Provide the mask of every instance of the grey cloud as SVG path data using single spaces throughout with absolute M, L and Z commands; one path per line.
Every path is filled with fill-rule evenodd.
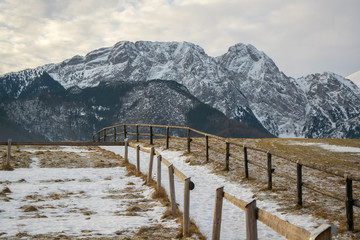
M 296 77 L 304 74 L 328 70 L 345 75 L 360 69 L 360 55 L 358 45 L 360 41 L 360 31 L 357 24 L 360 20 L 360 4 L 355 0 L 338 1 L 334 0 L 321 0 L 317 1 L 303 0 L 288 1 L 284 0 L 231 0 L 227 1 L 215 0 L 192 1 L 188 0 L 159 0 L 125 1 L 107 0 L 100 2 L 96 0 L 81 0 L 77 1 L 63 0 L 34 0 L 28 1 L 12 0 L 0 2 L 0 45 L 0 74 L 40 65 L 51 62 L 58 62 L 77 54 L 83 55 L 94 49 L 112 45 L 120 40 L 181 41 L 188 41 L 202 46 L 209 55 L 216 56 L 225 53 L 230 46 L 238 42 L 249 43 L 268 54 L 285 74 Z

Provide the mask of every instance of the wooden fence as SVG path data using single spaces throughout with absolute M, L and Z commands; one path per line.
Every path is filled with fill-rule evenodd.
M 353 181 L 360 182 L 360 176 L 351 174 L 339 169 L 335 170 L 326 168 L 322 166 L 308 162 L 296 160 L 278 154 L 270 151 L 239 144 L 229 140 L 229 139 L 206 133 L 188 127 L 159 125 L 137 124 L 122 124 L 104 128 L 100 130 L 93 135 L 93 141 L 111 141 L 116 142 L 121 137 L 125 139 L 132 135 L 137 142 L 141 138 L 149 140 L 149 144 L 153 144 L 155 138 L 165 139 L 166 148 L 169 148 L 170 139 L 177 136 L 171 136 L 171 131 L 176 130 L 177 132 L 182 131 L 186 139 L 185 151 L 191 152 L 192 137 L 204 138 L 205 144 L 195 143 L 205 150 L 205 162 L 209 162 L 209 150 L 219 153 L 224 152 L 224 171 L 230 171 L 230 157 L 244 163 L 244 172 L 245 178 L 249 179 L 249 165 L 253 165 L 265 170 L 267 175 L 267 187 L 270 191 L 273 186 L 273 176 L 274 174 L 296 184 L 296 201 L 300 208 L 303 204 L 303 188 L 305 188 L 345 203 L 346 219 L 347 230 L 354 230 L 354 226 L 353 207 L 360 207 L 360 201 L 353 198 Z M 345 196 L 340 196 L 336 193 L 314 186 L 304 180 L 303 168 L 305 167 L 335 176 L 345 180 L 345 187 L 346 191 Z M 296 164 L 296 178 L 291 177 L 290 174 L 282 174 L 275 169 L 272 163 L 273 157 L 281 158 L 291 164 Z M 249 151 L 264 153 L 266 154 L 265 164 L 259 163 L 253 160 L 249 159 Z M 210 139 L 215 139 L 222 144 L 225 151 L 216 145 L 210 146 Z M 241 149 L 243 157 L 231 152 L 231 149 Z M 163 129 L 164 134 L 160 134 L 160 129 Z M 158 133 L 154 133 L 155 128 Z
M 288 239 L 297 240 L 303 240 L 307 239 L 316 240 L 327 240 L 331 239 L 331 225 L 322 225 L 313 232 L 309 232 L 306 230 L 296 226 L 273 215 L 272 215 L 265 211 L 256 207 L 256 200 L 251 201 L 253 202 L 248 203 L 233 196 L 223 191 L 223 187 L 221 187 L 216 190 L 215 199 L 214 215 L 213 219 L 212 240 L 220 240 L 220 235 L 222 212 L 222 206 L 224 198 L 234 205 L 242 210 L 246 212 L 246 236 L 248 240 L 254 240 L 258 239 L 257 224 L 257 219 L 281 235 Z
M 256 202 L 247 203 L 227 193 L 223 192 L 223 188 L 216 189 L 216 192 L 212 239 L 219 239 L 220 235 L 221 215 L 223 197 L 236 206 L 246 211 L 247 233 L 247 239 L 257 239 L 257 220 L 261 221 L 277 232 L 289 239 L 331 239 L 331 232 L 329 226 L 323 226 L 312 233 L 306 231 L 280 219 L 256 207 Z M 169 179 L 170 199 L 172 214 L 176 215 L 176 205 L 174 181 L 174 175 L 180 179 L 184 184 L 184 198 L 183 221 L 183 234 L 187 235 L 189 231 L 190 190 L 194 189 L 195 186 L 190 177 L 187 177 L 177 169 L 168 161 L 162 157 L 160 153 L 153 148 L 149 150 L 136 145 L 136 168 L 140 172 L 140 151 L 148 152 L 150 155 L 148 173 L 148 182 L 151 182 L 153 161 L 155 156 L 157 156 L 157 191 L 161 190 L 161 163 L 168 167 Z M 125 141 L 117 141 L 116 127 L 113 128 L 115 132 L 111 134 L 114 138 L 114 142 L 106 142 L 107 133 L 105 129 L 101 130 L 94 135 L 93 142 L 15 142 L 10 141 L 6 142 L 0 142 L 0 145 L 8 145 L 8 157 L 3 160 L 3 166 L 11 167 L 11 145 L 34 145 L 57 146 L 125 146 L 125 160 L 128 161 L 128 146 L 135 147 L 133 143 L 129 144 L 126 138 L 126 125 L 121 125 L 125 128 L 123 134 Z M 190 131 L 199 132 L 190 128 L 175 127 L 178 129 L 186 129 L 187 135 L 187 148 L 190 153 L 191 143 Z M 166 126 L 166 146 L 169 147 L 169 128 L 171 127 Z M 212 136 L 219 139 L 219 137 L 211 135 L 204 135 L 208 144 L 208 137 Z M 104 136 L 95 139 L 96 134 L 99 136 L 102 131 Z M 226 146 L 226 155 L 229 155 L 229 148 Z M 229 165 L 227 156 L 225 160 L 227 166 Z M 153 139 L 150 138 L 150 143 L 153 144 Z M 149 136 L 153 134 L 151 130 Z M 228 147 L 229 142 L 225 142 Z M 208 162 L 208 152 L 206 156 Z M 207 151 L 210 147 L 206 146 Z M 137 130 L 139 127 L 135 125 Z
M 193 190 L 195 188 L 195 184 L 191 180 L 191 178 L 186 176 L 180 171 L 172 164 L 164 158 L 161 155 L 153 146 L 150 150 L 131 143 L 129 144 L 127 140 L 125 142 L 124 158 L 128 163 L 128 146 L 132 147 L 136 149 L 136 168 L 138 172 L 141 172 L 141 167 L 140 151 L 145 152 L 150 154 L 147 176 L 147 183 L 150 183 L 152 179 L 153 163 L 155 155 L 157 158 L 157 168 L 156 177 L 157 191 L 159 192 L 161 188 L 161 164 L 163 164 L 168 168 L 169 178 L 169 190 L 170 194 L 169 198 L 170 202 L 172 215 L 175 216 L 177 215 L 177 210 L 175 194 L 174 174 L 184 185 L 184 194 L 183 217 L 183 235 L 185 236 L 189 234 L 190 210 L 190 190 Z

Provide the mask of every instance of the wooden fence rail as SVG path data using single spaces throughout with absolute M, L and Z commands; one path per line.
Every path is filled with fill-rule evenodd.
M 213 219 L 212 240 L 220 240 L 220 235 L 222 212 L 223 199 L 227 200 L 235 206 L 245 211 L 246 215 L 246 236 L 248 240 L 256 240 L 258 235 L 257 232 L 257 219 L 281 235 L 288 239 L 299 240 L 311 239 L 314 240 L 331 240 L 331 225 L 322 225 L 317 229 L 313 233 L 306 230 L 296 226 L 273 215 L 267 212 L 256 207 L 256 200 L 251 201 L 253 202 L 248 203 L 233 196 L 223 191 L 224 187 L 219 187 L 221 188 L 216 189 L 215 198 L 215 203 Z
M 191 152 L 192 133 L 203 136 L 205 144 L 195 143 L 202 145 L 205 153 L 205 162 L 209 162 L 210 158 L 210 151 L 218 153 L 224 152 L 224 168 L 227 172 L 231 170 L 231 163 L 230 159 L 235 159 L 244 162 L 244 174 L 246 179 L 250 178 L 249 165 L 254 165 L 266 171 L 267 175 L 267 181 L 268 189 L 271 190 L 273 186 L 273 176 L 274 174 L 287 179 L 296 184 L 296 201 L 299 206 L 303 205 L 303 189 L 304 187 L 328 197 L 344 202 L 346 207 L 346 221 L 348 230 L 354 230 L 353 207 L 360 207 L 360 201 L 353 198 L 353 194 L 352 181 L 360 181 L 360 175 L 353 175 L 339 169 L 329 169 L 319 165 L 303 161 L 295 160 L 267 150 L 251 147 L 233 142 L 228 139 L 199 131 L 191 128 L 179 126 L 153 125 L 142 124 L 121 124 L 113 126 L 107 127 L 100 130 L 93 135 L 93 141 L 106 141 L 107 136 L 112 136 L 115 143 L 118 140 L 115 138 L 121 135 L 116 129 L 134 127 L 136 128 L 136 141 L 139 142 L 139 136 L 144 136 L 149 138 L 149 143 L 152 145 L 154 141 L 154 136 L 166 140 L 166 148 L 169 148 L 171 138 L 177 137 L 175 136 L 170 136 L 170 129 L 182 130 L 186 140 L 186 144 L 184 148 L 187 152 Z M 344 179 L 346 183 L 346 195 L 342 197 L 335 193 L 318 188 L 304 181 L 303 172 L 304 167 L 320 171 Z M 296 179 L 276 171 L 273 167 L 272 161 L 273 157 L 280 158 L 296 165 Z M 266 159 L 264 165 L 249 159 L 249 150 L 257 152 L 261 152 L 266 154 Z M 210 146 L 209 139 L 213 138 L 224 143 L 225 151 L 215 145 Z M 237 155 L 231 151 L 237 148 L 242 149 L 243 157 Z M 154 134 L 152 129 L 164 129 L 165 134 Z M 140 133 L 139 128 L 144 129 L 150 129 L 145 133 Z M 129 132 L 128 131 L 126 136 L 135 134 Z M 122 136 L 125 138 L 125 129 Z
M 149 163 L 147 175 L 147 183 L 151 183 L 152 179 L 153 163 L 155 155 L 157 159 L 156 188 L 158 193 L 160 192 L 162 179 L 161 176 L 161 165 L 164 164 L 168 168 L 169 178 L 169 190 L 170 194 L 169 198 L 170 202 L 172 215 L 177 216 L 177 208 L 175 195 L 175 191 L 174 174 L 184 185 L 184 194 L 183 217 L 183 235 L 185 236 L 189 234 L 190 213 L 190 190 L 193 190 L 195 188 L 195 184 L 192 182 L 190 177 L 187 177 L 167 160 L 153 147 L 149 150 L 138 145 L 131 143 L 129 143 L 126 139 L 125 144 L 125 148 L 124 152 L 127 160 L 128 148 L 129 146 L 136 149 L 136 168 L 139 173 L 141 171 L 140 166 L 141 162 L 140 155 L 140 151 L 150 153 Z

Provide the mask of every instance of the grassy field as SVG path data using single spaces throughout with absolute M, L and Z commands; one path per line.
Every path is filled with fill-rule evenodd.
M 230 145 L 230 171 L 225 171 L 225 142 L 215 139 L 209 139 L 209 163 L 206 162 L 205 153 L 205 138 L 193 138 L 191 144 L 191 153 L 186 152 L 187 146 L 186 139 L 178 138 L 171 138 L 170 143 L 170 149 L 184 151 L 190 164 L 199 165 L 207 164 L 211 166 L 214 173 L 223 175 L 230 181 L 251 186 L 257 192 L 253 197 L 261 200 L 268 199 L 276 200 L 283 206 L 282 211 L 286 213 L 291 212 L 299 214 L 310 214 L 318 218 L 328 219 L 328 223 L 336 226 L 339 234 L 339 239 L 360 239 L 360 209 L 354 206 L 354 217 L 355 231 L 351 232 L 346 230 L 345 201 L 340 201 L 323 195 L 303 187 L 303 207 L 298 207 L 296 197 L 296 161 L 300 159 L 304 164 L 311 163 L 329 169 L 342 170 L 357 176 L 360 174 L 360 140 L 354 139 L 238 139 L 226 139 L 238 144 L 263 150 L 266 152 L 248 150 L 248 160 L 258 165 L 249 164 L 249 179 L 245 179 L 243 161 L 239 160 L 244 158 L 242 147 Z M 303 182 L 310 185 L 333 193 L 341 198 L 345 198 L 345 181 L 343 177 L 339 177 L 303 166 Z M 273 189 L 268 191 L 266 166 L 267 162 L 267 151 L 295 161 L 291 162 L 279 157 L 272 156 L 272 166 L 275 170 L 273 176 Z M 360 183 L 353 180 L 353 199 L 360 199 Z M 165 147 L 165 140 L 155 140 L 155 147 Z M 142 144 L 149 146 L 148 140 L 143 140 Z

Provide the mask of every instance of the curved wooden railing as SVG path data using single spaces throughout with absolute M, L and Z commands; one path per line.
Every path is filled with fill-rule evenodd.
M 93 142 L 102 142 L 112 141 L 117 142 L 121 137 L 124 139 L 131 137 L 137 141 L 144 137 L 149 139 L 149 144 L 153 144 L 155 139 L 165 139 L 166 145 L 169 149 L 170 139 L 183 135 L 186 139 L 186 148 L 187 152 L 191 152 L 191 148 L 192 138 L 197 137 L 205 139 L 205 144 L 196 143 L 204 148 L 205 154 L 205 161 L 209 163 L 209 149 L 218 153 L 224 152 L 225 171 L 230 171 L 230 157 L 244 162 L 244 176 L 249 179 L 249 163 L 263 169 L 267 172 L 268 189 L 272 190 L 272 176 L 275 175 L 285 178 L 297 184 L 297 195 L 296 199 L 299 206 L 302 206 L 303 193 L 302 190 L 303 187 L 337 200 L 345 202 L 347 221 L 347 230 L 354 230 L 353 215 L 353 206 L 360 207 L 360 201 L 353 198 L 353 192 L 352 181 L 360 181 L 360 176 L 351 174 L 339 169 L 331 169 L 315 164 L 299 160 L 295 160 L 268 150 L 261 149 L 239 144 L 229 139 L 206 133 L 188 127 L 178 126 L 155 125 L 143 124 L 120 124 L 114 126 L 106 127 L 96 132 L 93 136 Z M 303 167 L 305 167 L 316 170 L 344 179 L 346 184 L 345 186 L 346 192 L 345 196 L 340 196 L 336 193 L 322 189 L 311 184 L 303 181 Z M 291 163 L 296 164 L 296 178 L 292 177 L 288 174 L 283 174 L 279 173 L 273 168 L 272 161 L 273 157 L 281 158 Z M 265 153 L 266 155 L 266 164 L 262 164 L 248 159 L 248 150 Z M 209 146 L 209 139 L 215 138 L 224 144 L 224 150 L 217 146 Z M 243 157 L 230 152 L 230 145 L 242 148 Z M 175 131 L 177 135 L 170 136 L 170 130 Z M 165 131 L 162 135 L 160 130 Z M 156 128 L 156 134 L 154 131 Z

